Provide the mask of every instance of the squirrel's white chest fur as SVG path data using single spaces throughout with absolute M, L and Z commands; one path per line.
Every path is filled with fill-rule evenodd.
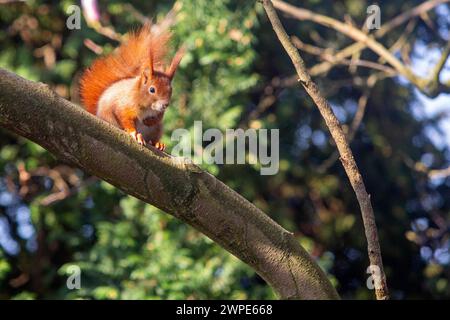
M 98 104 L 97 112 L 97 116 L 101 117 L 105 112 L 111 105 L 115 105 L 117 108 L 126 107 L 130 100 L 130 95 L 137 84 L 137 81 L 139 81 L 139 77 L 135 77 L 137 78 L 124 79 L 117 82 L 112 85 L 104 91 L 100 97 Z M 142 121 L 147 118 L 158 115 L 158 111 L 154 110 L 149 107 L 149 108 L 142 109 L 142 111 L 138 113 L 138 118 Z
M 98 102 L 97 116 L 115 126 L 121 128 L 120 124 L 118 122 L 113 110 L 127 107 L 130 101 L 130 95 L 140 79 L 137 77 L 135 78 L 125 79 L 117 82 L 112 85 L 102 93 Z M 157 116 L 160 112 L 149 107 L 141 110 L 138 114 L 138 119 L 136 122 L 136 126 L 137 132 L 141 132 L 146 140 L 159 141 L 162 131 L 162 122 L 150 127 L 143 124 L 143 120 L 147 118 Z M 114 105 L 114 109 L 110 107 Z
M 102 117 L 113 105 L 117 107 L 125 107 L 130 101 L 130 96 L 138 78 L 131 78 L 118 81 L 106 89 L 99 98 L 97 112 L 97 116 Z

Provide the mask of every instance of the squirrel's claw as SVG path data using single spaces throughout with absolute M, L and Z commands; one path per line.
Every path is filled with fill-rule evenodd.
M 166 145 L 165 144 L 160 142 L 157 142 L 154 144 L 155 148 L 156 148 L 161 151 L 164 151 L 166 147 Z
M 141 133 L 138 133 L 135 131 L 131 132 L 130 131 L 130 136 L 135 140 L 141 145 L 146 145 L 146 142 Z
M 138 143 L 145 146 L 146 144 L 146 142 L 141 133 L 138 133 L 137 135 L 137 139 Z

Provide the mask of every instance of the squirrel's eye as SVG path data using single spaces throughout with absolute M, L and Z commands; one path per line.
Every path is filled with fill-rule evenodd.
M 155 87 L 151 86 L 149 89 L 149 92 L 153 94 L 157 91 L 156 90 Z

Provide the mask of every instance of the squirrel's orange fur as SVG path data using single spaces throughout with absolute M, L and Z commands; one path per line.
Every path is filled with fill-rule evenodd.
M 139 30 L 130 34 L 129 39 L 112 53 L 95 61 L 83 74 L 80 84 L 80 91 L 81 99 L 87 111 L 130 133 L 132 137 L 142 144 L 149 142 L 155 145 L 158 141 L 162 132 L 162 117 L 171 97 L 171 81 L 182 57 L 184 50 L 179 50 L 168 67 L 166 65 L 168 46 L 171 36 L 170 32 L 163 32 L 159 34 L 153 35 L 150 24 L 146 24 Z

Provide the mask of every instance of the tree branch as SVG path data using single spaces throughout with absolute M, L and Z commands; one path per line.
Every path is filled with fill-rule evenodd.
M 159 208 L 194 227 L 209 237 L 250 266 L 274 288 L 281 298 L 291 299 L 338 299 L 338 295 L 324 273 L 301 246 L 296 238 L 248 201 L 211 175 L 201 170 L 192 163 L 181 158 L 175 158 L 141 146 L 132 140 L 126 133 L 87 113 L 81 108 L 58 96 L 44 84 L 31 82 L 0 68 L 0 125 L 41 145 L 62 160 L 78 166 L 88 172 L 101 178 L 127 193 Z
M 294 45 L 299 49 L 310 54 L 318 56 L 324 61 L 328 61 L 333 64 L 339 64 L 351 66 L 359 66 L 369 68 L 387 73 L 389 75 L 397 75 L 396 71 L 390 67 L 376 62 L 361 59 L 355 56 L 351 60 L 347 59 L 343 59 L 335 60 L 335 54 L 336 54 L 333 50 L 329 50 L 312 45 L 304 43 L 296 36 L 292 36 L 291 39 Z
M 445 93 L 450 92 L 450 87 L 445 83 L 441 83 L 434 76 L 425 78 L 420 77 L 413 72 L 409 67 L 404 64 L 386 48 L 372 37 L 366 34 L 353 26 L 327 16 L 317 14 L 309 10 L 303 8 L 299 8 L 279 0 L 273 0 L 276 8 L 300 20 L 309 20 L 334 29 L 361 44 L 360 46 L 348 47 L 336 54 L 336 59 L 343 60 L 344 56 L 351 55 L 365 47 L 369 48 L 389 63 L 398 73 L 406 78 L 422 92 L 426 95 L 432 98 L 436 97 L 441 93 Z M 447 1 L 441 0 L 442 3 Z
M 346 134 L 348 142 L 351 143 L 353 140 L 362 122 L 366 109 L 367 105 L 372 89 L 375 85 L 378 80 L 386 74 L 382 73 L 374 73 L 368 77 L 366 87 L 363 88 L 363 92 L 358 101 L 357 106 L 357 110 L 355 114 L 351 124 Z M 317 168 L 317 172 L 324 173 L 339 159 L 339 153 L 337 150 Z
M 276 12 L 271 0 L 263 0 L 262 3 L 274 30 L 279 40 L 290 57 L 299 77 L 299 81 L 317 106 L 335 142 L 340 155 L 341 161 L 355 193 L 360 206 L 368 245 L 368 254 L 371 265 L 379 268 L 379 274 L 373 274 L 376 284 L 375 288 L 377 299 L 388 299 L 388 290 L 385 277 L 374 214 L 372 206 L 362 178 L 346 138 L 345 134 L 340 125 L 328 102 L 324 97 L 317 85 L 313 82 L 297 49 L 293 44 L 286 32 Z
M 446 45 L 441 54 L 441 56 L 433 69 L 432 73 L 430 78 L 437 83 L 439 83 L 439 76 L 441 72 L 444 67 L 447 60 L 450 55 L 450 40 L 448 41 L 447 41 Z
M 419 173 L 424 174 L 427 178 L 432 180 L 435 179 L 441 179 L 446 178 L 450 176 L 450 166 L 447 167 L 442 169 L 431 169 L 426 166 L 423 162 L 419 161 L 415 161 L 410 157 L 403 153 L 400 154 L 405 164 L 410 168 Z
M 420 16 L 424 12 L 426 12 L 443 3 L 449 2 L 450 0 L 429 0 L 411 9 L 400 14 L 386 23 L 381 26 L 378 30 L 373 33 L 373 38 L 380 38 L 395 28 L 401 25 L 407 21 L 414 17 Z M 367 47 L 364 43 L 356 42 L 339 51 L 335 57 L 336 60 L 343 59 L 354 54 L 354 53 L 362 50 Z M 333 64 L 328 62 L 323 62 L 316 65 L 311 68 L 310 73 L 313 76 L 315 76 L 326 72 L 332 68 Z M 277 1 L 274 1 L 275 5 L 278 6 Z

